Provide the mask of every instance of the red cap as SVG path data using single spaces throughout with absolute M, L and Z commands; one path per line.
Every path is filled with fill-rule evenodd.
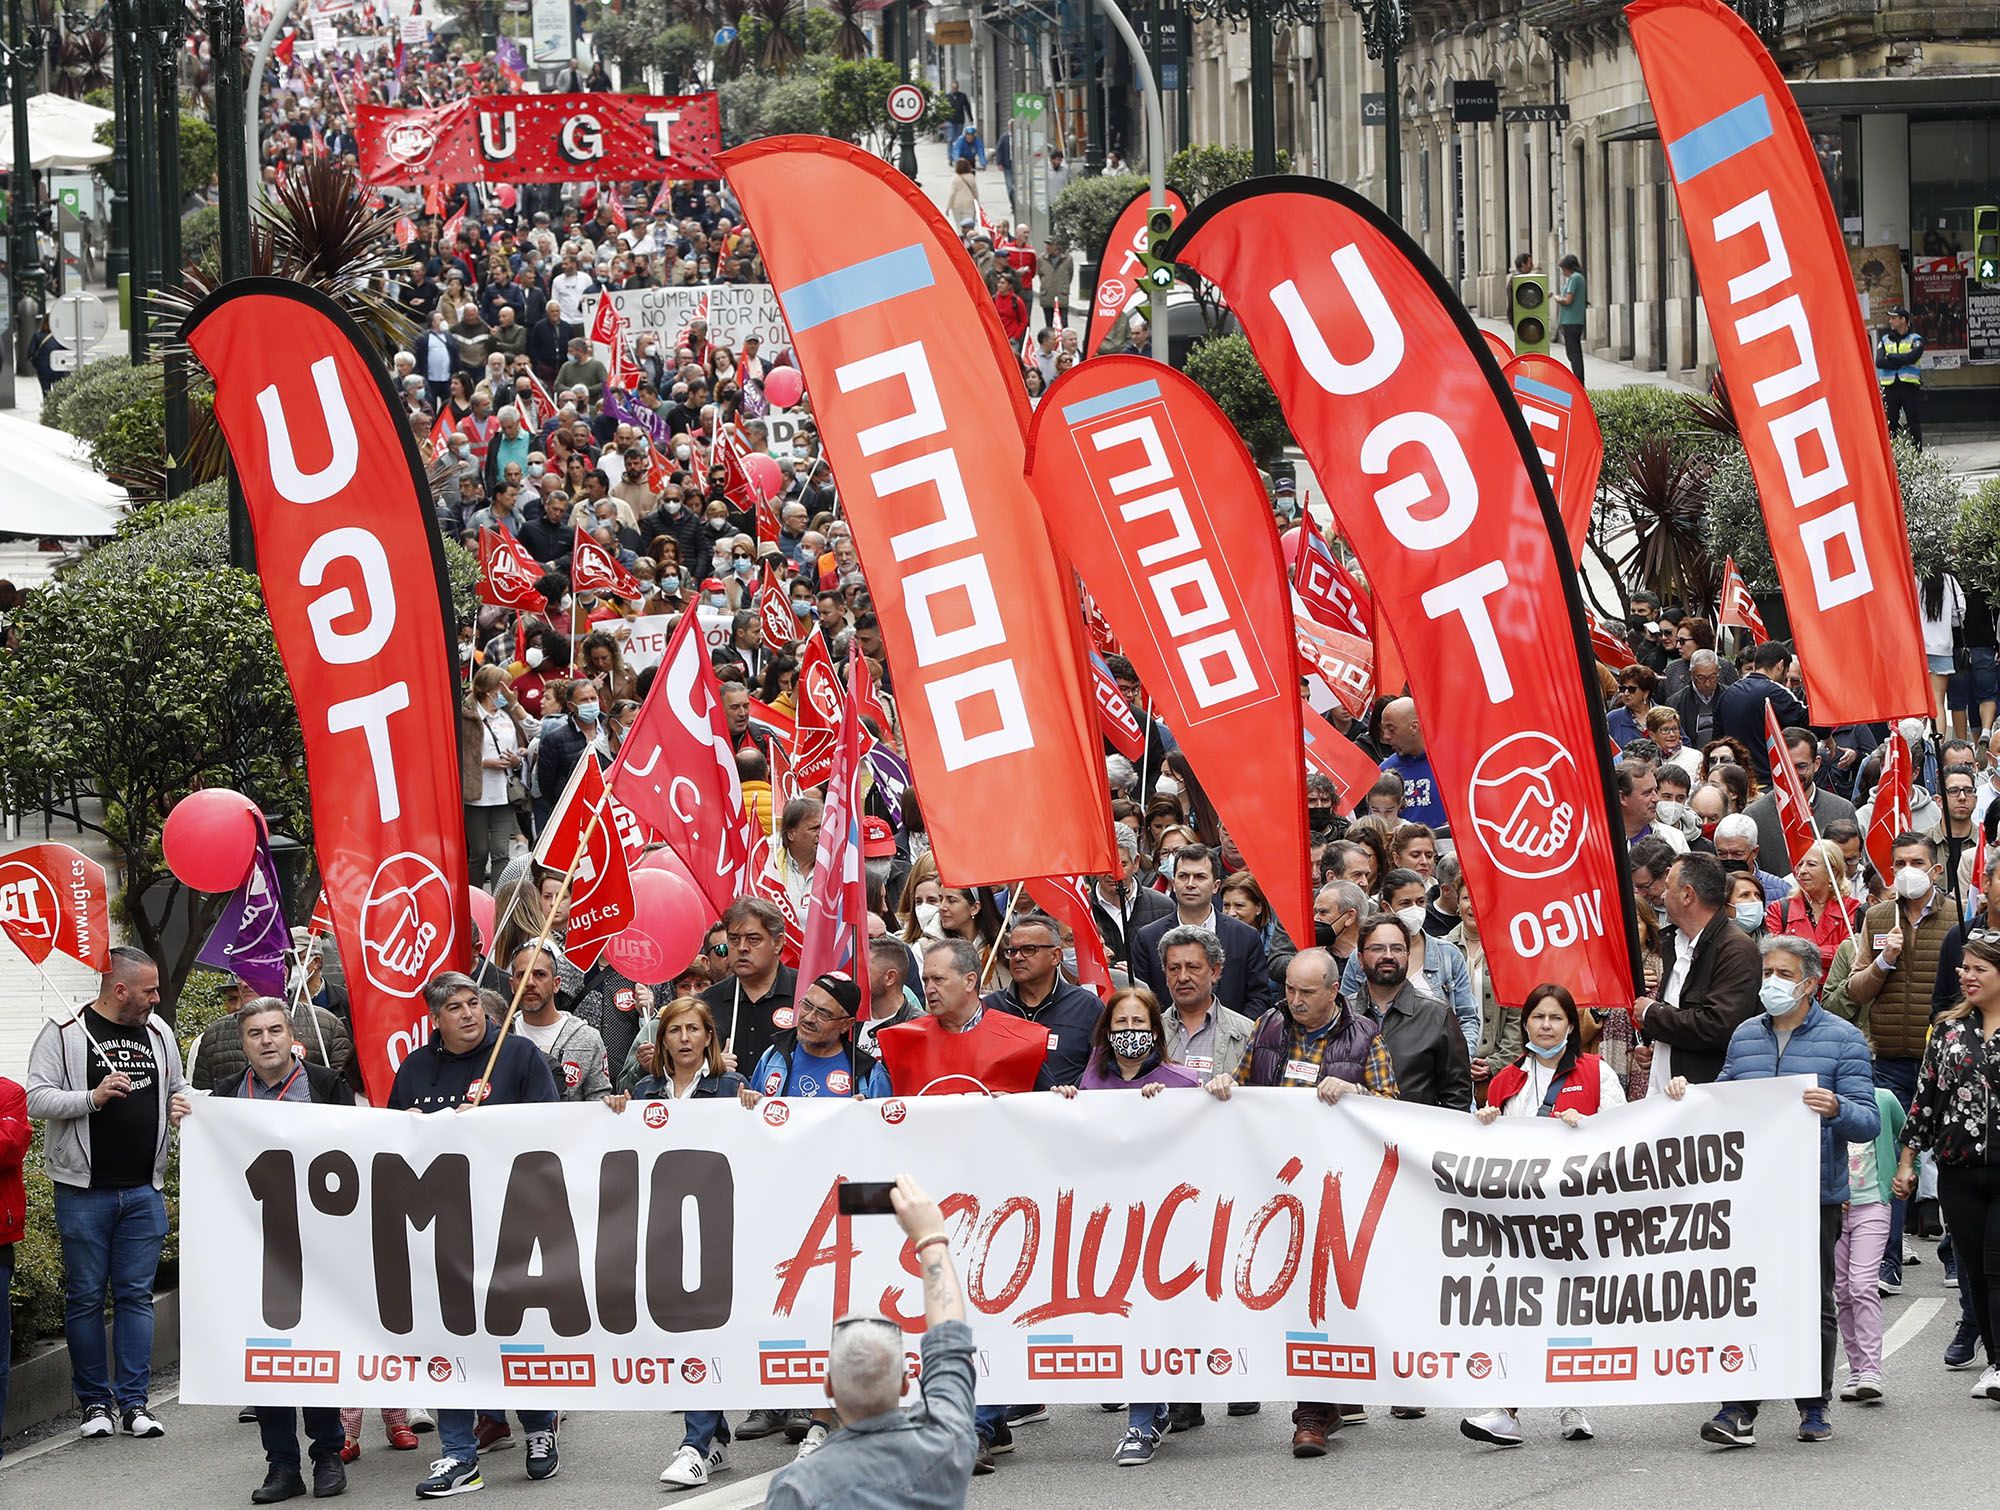
M 862 819 L 862 846 L 864 858 L 871 859 L 893 856 L 896 848 L 894 832 L 889 823 L 879 816 L 867 815 Z

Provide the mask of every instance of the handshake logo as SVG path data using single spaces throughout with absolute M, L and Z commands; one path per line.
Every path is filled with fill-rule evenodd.
M 1506 874 L 1526 881 L 1559 875 L 1575 861 L 1589 828 L 1589 815 L 1565 795 L 1576 788 L 1578 773 L 1573 754 L 1546 734 L 1531 732 L 1513 735 L 1488 750 L 1475 767 L 1468 795 L 1477 839 L 1489 859 Z

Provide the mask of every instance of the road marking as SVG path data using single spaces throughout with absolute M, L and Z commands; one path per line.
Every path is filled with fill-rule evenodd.
M 1945 1301 L 1939 1298 L 1925 1298 L 1912 1301 L 1905 1312 L 1889 1329 L 1885 1336 L 1882 1353 L 1885 1360 L 1905 1344 L 1917 1337 L 1944 1307 Z
M 778 1471 L 773 1469 L 714 1491 L 694 1497 L 687 1503 L 698 1504 L 708 1510 L 747 1510 L 764 1502 L 766 1490 Z

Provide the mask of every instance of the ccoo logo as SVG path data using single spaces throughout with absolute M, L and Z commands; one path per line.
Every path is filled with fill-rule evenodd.
M 1487 751 L 1476 764 L 1468 793 L 1476 836 L 1490 861 L 1506 875 L 1525 880 L 1548 878 L 1567 870 L 1574 862 L 1589 831 L 1589 818 L 1566 795 L 1579 783 L 1574 756 L 1550 736 L 1536 731 L 1510 735 Z
M 373 875 L 360 911 L 363 969 L 369 981 L 380 990 L 399 997 L 414 997 L 449 957 L 455 940 L 454 902 L 441 871 L 431 860 L 412 852 L 400 852 L 384 860 Z

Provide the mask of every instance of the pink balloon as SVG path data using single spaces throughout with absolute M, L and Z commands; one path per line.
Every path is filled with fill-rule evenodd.
M 213 788 L 191 792 L 171 809 L 162 832 L 162 851 L 171 872 L 191 889 L 206 893 L 227 893 L 238 887 L 250 871 L 264 819 L 255 804 L 242 794 L 231 789 Z
M 692 873 L 680 856 L 669 847 L 662 845 L 649 851 L 633 865 L 634 871 L 651 869 L 675 876 L 699 894 L 699 889 Z
M 639 868 L 632 875 L 635 921 L 608 941 L 604 956 L 614 969 L 631 980 L 648 983 L 670 981 L 695 959 L 707 927 L 708 911 L 699 894 L 678 876 L 660 868 Z
M 744 470 L 756 488 L 761 490 L 766 499 L 775 500 L 782 494 L 785 483 L 783 474 L 776 461 L 768 455 L 760 452 L 752 452 L 744 462 Z
M 770 405 L 777 408 L 788 408 L 797 403 L 804 391 L 803 377 L 797 369 L 790 367 L 775 367 L 768 370 L 763 385 L 765 397 Z
M 478 934 L 478 947 L 482 953 L 493 944 L 496 916 L 496 900 L 490 893 L 479 887 L 469 887 L 470 910 L 473 922 Z

